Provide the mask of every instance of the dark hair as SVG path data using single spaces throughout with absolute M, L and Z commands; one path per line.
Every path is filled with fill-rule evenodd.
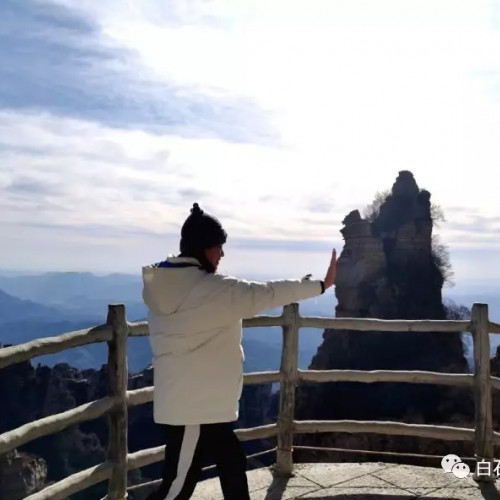
M 182 252 L 178 255 L 181 257 L 187 257 L 196 258 L 200 263 L 199 268 L 206 271 L 208 273 L 215 273 L 215 267 L 207 258 L 203 250 L 202 251 L 190 252 Z

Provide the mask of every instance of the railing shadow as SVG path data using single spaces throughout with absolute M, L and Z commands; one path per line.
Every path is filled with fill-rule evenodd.
M 271 484 L 268 488 L 264 500 L 275 500 L 281 499 L 286 491 L 289 480 L 289 478 L 274 477 Z
M 440 497 L 414 494 L 413 493 L 393 495 L 388 495 L 384 493 L 376 494 L 378 493 L 352 493 L 346 494 L 342 493 L 331 495 L 321 495 L 316 492 L 303 495 L 299 495 L 301 500 L 406 500 L 410 499 L 429 500 L 443 500 L 442 496 Z M 283 478 L 275 477 L 267 490 L 264 500 L 282 500 L 285 494 L 289 480 L 288 478 Z M 484 500 L 500 500 L 500 493 L 496 488 L 494 483 L 479 483 L 478 488 Z M 447 497 L 447 500 L 463 500 L 464 497 Z
M 410 499 L 429 500 L 443 500 L 443 497 L 428 496 L 424 496 L 408 493 L 408 495 L 368 494 L 343 494 L 323 496 L 300 496 L 300 500 L 406 500 Z M 481 491 L 482 495 L 485 500 L 492 500 L 500 498 L 498 490 L 487 490 L 491 492 L 486 494 Z M 466 497 L 447 497 L 447 500 L 462 500 Z M 279 500 L 281 497 L 274 496 L 270 497 L 266 496 L 266 500 Z M 488 496 L 492 492 L 493 496 Z
M 300 500 L 407 500 L 411 499 L 428 500 L 443 500 L 443 497 L 421 496 L 408 493 L 408 495 L 398 495 L 376 494 L 345 494 L 322 496 L 301 496 Z M 463 500 L 464 496 L 460 498 L 456 497 L 449 497 L 445 500 Z M 279 499 L 274 497 L 267 500 L 277 500 Z

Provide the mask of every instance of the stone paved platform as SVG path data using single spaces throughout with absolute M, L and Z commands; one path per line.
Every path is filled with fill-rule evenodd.
M 268 468 L 252 470 L 248 474 L 252 500 L 276 500 L 285 499 L 322 500 L 403 500 L 407 499 L 438 500 L 461 500 L 500 499 L 500 481 L 480 488 L 471 476 L 460 479 L 449 473 L 445 473 L 442 469 L 383 463 L 349 463 L 327 464 L 295 464 L 293 477 L 289 479 L 275 479 Z M 214 478 L 199 483 L 192 498 L 196 500 L 223 500 L 218 478 Z

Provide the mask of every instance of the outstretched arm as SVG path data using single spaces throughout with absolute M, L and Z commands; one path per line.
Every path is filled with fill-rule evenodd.
M 264 282 L 249 281 L 230 277 L 219 276 L 221 289 L 225 295 L 230 314 L 242 318 L 254 317 L 259 312 L 317 296 L 323 293 L 335 283 L 336 273 L 336 251 L 333 249 L 330 263 L 325 276 L 324 280 L 312 280 L 308 277 L 294 280 L 279 280 Z

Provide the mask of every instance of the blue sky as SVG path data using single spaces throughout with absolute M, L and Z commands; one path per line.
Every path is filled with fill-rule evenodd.
M 498 3 L 479 0 L 393 1 L 334 0 L 290 1 L 199 0 L 190 2 L 109 0 L 105 2 L 57 0 L 24 1 L 3 0 L 0 22 L 0 236 L 1 269 L 118 271 L 137 272 L 142 265 L 177 250 L 177 233 L 194 200 L 221 218 L 230 235 L 225 266 L 232 273 L 277 276 L 324 272 L 330 247 L 342 248 L 341 223 L 348 211 L 368 205 L 376 192 L 390 187 L 400 170 L 408 169 L 444 210 L 448 221 L 439 228 L 442 241 L 450 246 L 457 284 L 500 280 L 500 213 L 498 209 L 500 112 L 500 19 Z

